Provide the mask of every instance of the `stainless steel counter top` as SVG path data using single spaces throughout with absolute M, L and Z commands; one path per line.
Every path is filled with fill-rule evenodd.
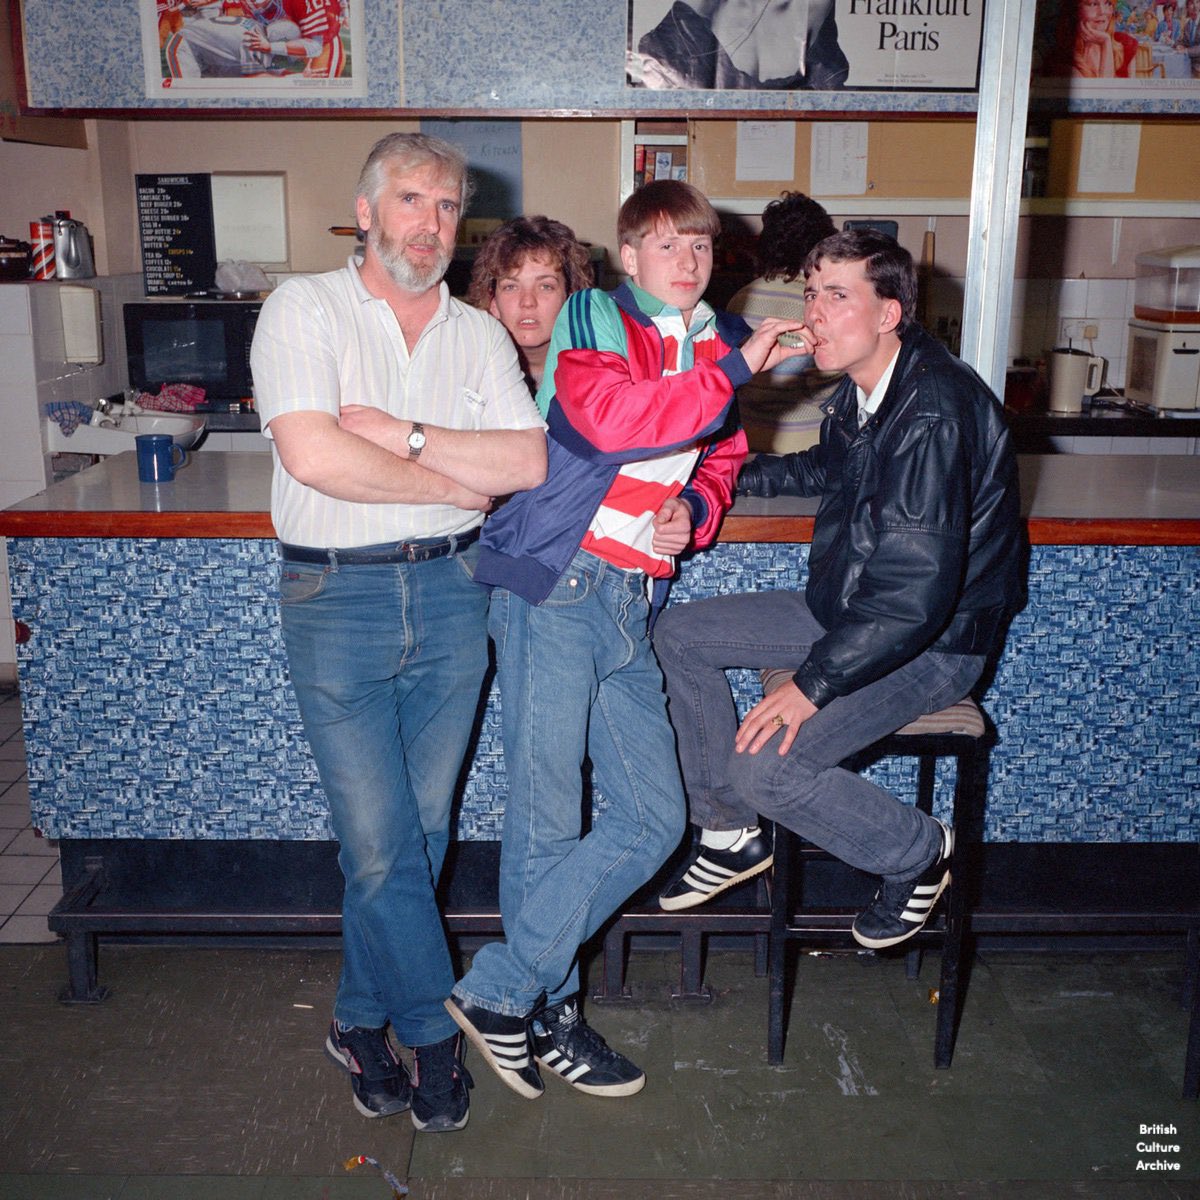
M 114 456 L 0 512 L 0 534 L 11 536 L 272 537 L 269 513 L 272 463 L 269 455 L 246 452 L 209 452 L 193 455 L 171 484 L 140 484 L 133 452 Z M 1188 456 L 1034 455 L 1020 457 L 1022 511 L 1029 520 L 1031 541 L 1047 543 L 1200 544 L 1200 459 Z M 722 541 L 807 541 L 817 501 L 797 498 L 739 499 L 725 520 Z

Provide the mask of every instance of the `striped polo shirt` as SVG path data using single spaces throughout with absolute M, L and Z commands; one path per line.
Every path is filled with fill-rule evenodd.
M 654 578 L 669 577 L 674 571 L 674 556 L 660 554 L 653 549 L 653 518 L 666 500 L 679 494 L 690 479 L 701 449 L 698 445 L 649 459 L 624 464 L 610 487 L 581 542 L 581 548 L 622 569 L 643 571 Z M 727 349 L 716 335 L 714 310 L 702 299 L 693 311 L 690 326 L 685 326 L 680 309 L 661 302 L 631 282 L 630 287 L 642 311 L 650 317 L 664 341 L 664 377 L 688 371 L 698 358 L 721 356 Z
M 395 417 L 447 428 L 483 430 L 545 428 L 524 381 L 513 344 L 504 327 L 487 313 L 454 300 L 442 282 L 438 309 L 410 354 L 398 322 L 386 300 L 372 296 L 361 281 L 355 257 L 342 270 L 285 280 L 263 304 L 252 347 L 252 370 L 264 434 L 270 439 L 270 422 L 280 414 L 317 410 L 337 416 L 343 403 L 375 406 Z M 286 471 L 273 445 L 272 518 L 280 541 L 305 546 L 347 548 L 467 532 L 482 523 L 483 515 L 443 504 L 363 503 L 336 499 L 299 482 Z

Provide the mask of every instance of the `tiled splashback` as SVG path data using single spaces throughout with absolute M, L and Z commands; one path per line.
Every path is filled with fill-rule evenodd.
M 1008 361 L 1021 357 L 1036 362 L 1056 347 L 1071 343 L 1107 359 L 1106 385 L 1120 390 L 1125 384 L 1128 326 L 1133 309 L 1134 279 L 1078 279 L 1058 280 L 1017 278 L 1013 284 Z M 930 293 L 931 326 L 941 316 L 947 323 L 960 321 L 965 280 L 945 277 L 934 280 Z M 1091 343 L 1082 338 L 1082 327 L 1095 324 L 1098 334 Z

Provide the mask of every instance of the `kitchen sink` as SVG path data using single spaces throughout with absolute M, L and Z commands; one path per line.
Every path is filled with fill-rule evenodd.
M 135 449 L 135 437 L 141 434 L 158 433 L 169 434 L 177 445 L 186 450 L 191 449 L 204 433 L 206 417 L 173 413 L 150 413 L 144 412 L 121 417 L 115 424 L 79 426 L 68 436 L 53 420 L 46 419 L 46 448 L 48 453 L 76 453 L 96 455 L 111 455 Z

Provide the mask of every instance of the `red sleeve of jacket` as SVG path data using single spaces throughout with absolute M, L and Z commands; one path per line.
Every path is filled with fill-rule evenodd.
M 714 543 L 724 516 L 732 502 L 737 477 L 748 450 L 747 438 L 740 426 L 733 435 L 713 444 L 701 460 L 693 477 L 682 493 L 682 497 L 692 508 L 694 524 L 693 539 L 696 549 L 704 548 Z
M 554 376 L 555 397 L 573 427 L 600 451 L 610 453 L 675 447 L 715 432 L 725 421 L 734 388 L 750 376 L 739 350 L 730 350 L 718 361 L 699 360 L 686 372 L 666 377 L 635 380 L 630 363 L 622 354 L 605 350 L 567 349 L 559 354 Z

